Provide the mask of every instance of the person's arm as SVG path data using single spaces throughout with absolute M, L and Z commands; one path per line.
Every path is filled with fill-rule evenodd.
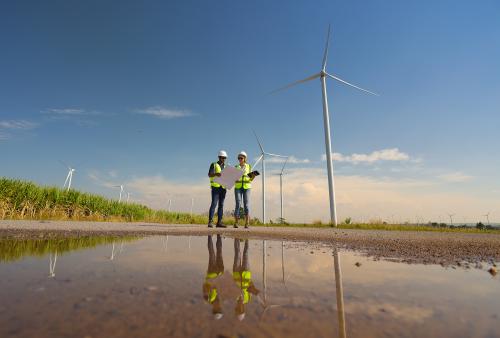
M 215 176 L 215 170 L 213 162 L 210 166 L 208 174 L 208 178 L 209 176 L 210 178 Z

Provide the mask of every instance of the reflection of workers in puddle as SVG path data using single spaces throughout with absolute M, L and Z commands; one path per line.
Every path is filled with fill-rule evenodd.
M 212 237 L 210 234 L 208 237 L 208 245 L 209 259 L 207 272 L 204 284 L 203 285 L 203 295 L 205 300 L 212 305 L 212 313 L 214 314 L 214 318 L 218 320 L 223 317 L 221 299 L 214 281 L 224 273 L 224 267 L 222 253 L 222 240 L 220 235 L 217 235 L 216 248 L 216 252 L 214 251 Z
M 246 306 L 249 302 L 251 298 L 251 294 L 256 295 L 260 292 L 255 286 L 251 279 L 251 274 L 249 264 L 248 253 L 249 245 L 248 240 L 244 241 L 243 257 L 240 256 L 240 239 L 234 239 L 234 253 L 233 274 L 233 278 L 240 290 L 240 295 L 237 297 L 235 311 L 237 317 L 240 321 L 244 319 L 246 311 Z

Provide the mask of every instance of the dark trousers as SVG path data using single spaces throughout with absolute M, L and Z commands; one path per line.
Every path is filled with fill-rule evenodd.
M 221 187 L 211 187 L 211 203 L 209 211 L 209 221 L 213 221 L 213 217 L 215 212 L 215 209 L 218 205 L 217 214 L 218 218 L 218 222 L 221 222 L 223 217 L 223 212 L 224 202 L 226 194 L 226 189 L 225 189 Z

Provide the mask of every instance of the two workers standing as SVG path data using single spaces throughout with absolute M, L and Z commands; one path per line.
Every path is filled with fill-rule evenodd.
M 236 229 L 241 215 L 242 201 L 245 218 L 245 228 L 248 228 L 250 219 L 249 212 L 250 196 L 251 182 L 255 177 L 251 171 L 251 165 L 247 163 L 246 164 L 247 156 L 246 152 L 242 151 L 238 154 L 239 165 L 234 166 L 238 169 L 242 170 L 243 174 L 235 183 L 235 201 L 236 203 L 234 215 L 235 219 L 235 224 L 234 226 Z M 214 181 L 215 177 L 219 177 L 226 166 L 225 162 L 227 158 L 227 154 L 225 151 L 221 150 L 218 155 L 218 161 L 211 164 L 208 175 L 210 179 L 211 189 L 211 203 L 209 211 L 209 220 L 208 227 L 214 227 L 213 218 L 217 207 L 217 218 L 218 216 L 216 227 L 225 228 L 226 226 L 222 223 L 224 202 L 226 194 L 226 188 L 218 183 Z

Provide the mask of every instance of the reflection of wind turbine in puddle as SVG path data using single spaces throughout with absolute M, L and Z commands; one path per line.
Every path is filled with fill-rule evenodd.
M 112 251 L 111 255 L 109 259 L 112 260 L 114 260 L 115 250 L 115 243 L 113 240 L 112 247 Z
M 267 297 L 267 268 L 266 270 L 267 253 L 266 240 L 263 240 L 263 291 L 264 295 L 263 299 L 259 297 L 260 302 L 261 300 L 261 304 L 263 307 L 263 311 L 261 315 L 261 319 L 269 309 L 277 307 L 278 307 L 282 306 L 278 304 L 268 304 Z
M 163 249 L 166 253 L 168 249 L 168 243 L 169 237 L 168 235 L 163 237 L 162 238 Z
M 336 290 L 337 308 L 339 328 L 339 338 L 346 338 L 345 321 L 345 317 L 343 295 L 342 278 L 340 265 L 340 261 L 337 249 L 334 247 L 333 257 L 334 255 L 334 266 L 335 280 Z
M 55 276 L 55 270 L 57 258 L 57 252 L 56 250 L 53 257 L 52 253 L 49 253 L 49 277 L 54 278 Z
M 285 244 L 284 246 L 284 241 L 280 242 L 282 243 L 282 281 L 286 291 L 288 292 L 288 287 L 287 289 L 286 281 L 290 278 L 291 274 L 288 275 L 288 277 L 285 277 L 285 273 L 284 252 Z

